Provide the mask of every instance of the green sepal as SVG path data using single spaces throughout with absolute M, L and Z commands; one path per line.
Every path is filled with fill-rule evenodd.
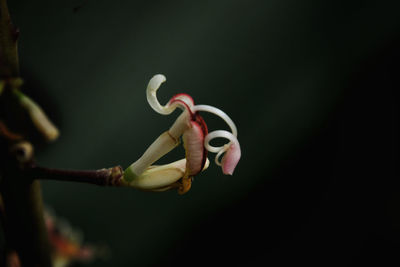
M 129 166 L 127 169 L 125 169 L 123 177 L 124 180 L 129 183 L 133 181 L 137 176 L 132 170 Z

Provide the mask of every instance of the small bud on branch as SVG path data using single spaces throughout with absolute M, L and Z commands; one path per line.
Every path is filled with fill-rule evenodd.
M 20 104 L 28 113 L 33 123 L 36 128 L 42 135 L 47 141 L 53 141 L 58 138 L 59 134 L 59 130 L 57 128 L 49 119 L 46 114 L 39 105 L 30 98 L 17 89 L 13 90 L 14 95 L 19 99 Z

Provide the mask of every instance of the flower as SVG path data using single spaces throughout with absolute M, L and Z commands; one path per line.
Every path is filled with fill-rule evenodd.
M 195 105 L 192 97 L 183 93 L 173 96 L 166 105 L 161 105 L 157 98 L 156 93 L 160 86 L 166 79 L 164 75 L 158 74 L 153 77 L 148 84 L 146 92 L 148 102 L 155 111 L 163 115 L 169 115 L 177 108 L 184 110 L 174 123 L 169 130 L 160 135 L 150 146 L 141 157 L 125 170 L 123 181 L 126 185 L 132 186 L 144 190 L 159 191 L 163 191 L 177 187 L 180 194 L 186 193 L 190 188 L 193 177 L 208 167 L 209 163 L 207 156 L 207 152 L 216 153 L 215 161 L 217 165 L 221 166 L 224 174 L 232 175 L 241 155 L 240 145 L 237 139 L 237 129 L 235 125 L 228 115 L 219 109 L 208 105 Z M 169 164 L 158 166 L 153 166 L 152 164 L 176 147 L 179 143 L 180 136 L 182 138 L 185 151 L 185 159 L 180 160 Z M 209 133 L 204 119 L 200 116 L 200 112 L 208 112 L 216 115 L 223 119 L 228 125 L 232 132 L 224 130 L 217 130 Z M 210 141 L 216 138 L 224 138 L 230 141 L 226 144 L 219 147 L 211 146 Z M 222 160 L 219 159 L 223 155 Z

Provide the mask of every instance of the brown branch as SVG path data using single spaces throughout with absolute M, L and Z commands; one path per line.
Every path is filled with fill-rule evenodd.
M 19 76 L 19 65 L 18 56 L 17 43 L 19 32 L 12 24 L 6 0 L 0 0 L 0 77 L 15 77 Z
M 43 206 L 40 186 L 39 181 L 32 181 L 28 179 L 21 169 L 20 164 L 16 158 L 11 158 L 9 152 L 11 147 L 5 148 L 5 144 L 2 148 L 0 157 L 2 161 L 0 165 L 1 180 L 0 189 L 4 207 L 4 229 L 7 249 L 15 250 L 21 262 L 22 266 L 27 267 L 33 266 L 48 267 L 52 266 L 50 251 L 50 247 L 43 215 Z M 10 86 L 15 82 L 19 83 L 19 65 L 17 43 L 19 31 L 12 24 L 6 0 L 0 0 L 0 77 L 3 81 L 1 87 L 1 91 L 11 88 L 16 86 Z M 3 93 L 0 97 L 6 97 Z M 5 99 L 9 102 L 10 99 Z
M 121 186 L 120 182 L 123 175 L 123 170 L 121 166 L 117 166 L 110 168 L 106 169 L 94 170 L 66 170 L 56 169 L 41 167 L 33 165 L 25 171 L 34 179 L 52 180 L 59 181 L 79 182 L 93 184 L 101 186 Z

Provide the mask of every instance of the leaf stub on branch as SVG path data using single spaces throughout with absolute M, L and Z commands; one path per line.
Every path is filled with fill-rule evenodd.
M 116 166 L 109 169 L 111 172 L 110 177 L 110 181 L 109 179 L 108 185 L 116 186 L 120 186 L 121 184 L 121 180 L 123 176 L 124 172 L 124 171 L 121 166 Z
M 23 164 L 29 162 L 33 160 L 34 150 L 32 144 L 26 141 L 21 141 L 11 146 L 10 151 L 13 154 L 17 161 Z

